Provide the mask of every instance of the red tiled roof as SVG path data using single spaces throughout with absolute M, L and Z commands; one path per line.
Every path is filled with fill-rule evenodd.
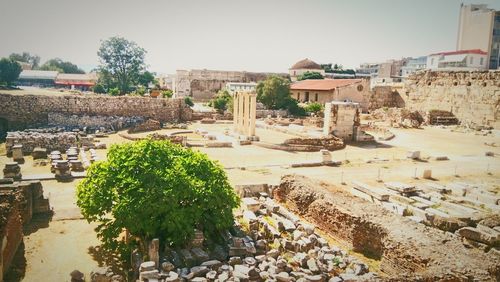
M 450 55 L 469 54 L 476 54 L 483 55 L 487 55 L 487 52 L 483 51 L 479 49 L 473 49 L 469 50 L 461 50 L 455 51 L 443 52 L 432 54 L 430 55 L 445 55 L 443 56 Z
M 362 81 L 361 79 L 324 79 L 320 80 L 305 80 L 296 82 L 290 85 L 290 90 L 322 90 L 326 91 L 335 89 L 336 88 L 345 86 L 358 83 Z

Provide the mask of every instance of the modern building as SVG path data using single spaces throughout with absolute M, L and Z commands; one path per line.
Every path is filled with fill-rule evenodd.
M 297 81 L 297 78 L 303 74 L 307 72 L 317 72 L 325 76 L 325 72 L 323 68 L 318 64 L 310 59 L 306 58 L 295 63 L 289 70 L 289 74 L 292 81 Z
M 480 70 L 487 69 L 487 61 L 488 57 L 487 53 L 481 50 L 477 49 L 471 50 L 465 50 L 446 52 L 442 52 L 429 55 L 427 58 L 426 68 L 433 70 Z
M 228 92 L 232 95 L 237 92 L 254 92 L 256 89 L 257 83 L 255 82 L 250 82 L 246 83 L 240 82 L 229 82 L 228 84 L 227 82 L 225 87 Z
M 365 97 L 369 97 L 369 80 L 365 79 L 324 79 L 322 80 L 305 80 L 292 83 L 290 87 L 291 97 L 303 103 L 312 102 L 325 103 L 334 101 L 353 102 L 360 103 L 365 110 L 367 106 Z
M 409 75 L 418 71 L 421 70 L 425 69 L 427 64 L 427 56 L 419 56 L 421 57 L 413 58 L 409 58 L 406 63 L 406 65 L 402 66 L 401 71 L 401 76 L 404 78 L 408 77 Z
M 21 86 L 27 86 L 48 87 L 54 87 L 56 78 L 59 72 L 55 71 L 30 70 L 23 70 L 20 74 L 18 79 L 17 84 Z
M 55 82 L 55 86 L 61 88 L 68 88 L 73 90 L 76 89 L 85 91 L 89 91 L 97 82 L 97 73 L 81 74 L 73 74 L 59 73 L 56 77 Z
M 359 68 L 356 69 L 356 76 L 373 77 L 378 75 L 378 73 L 380 65 L 379 63 L 362 63 Z
M 492 9 L 487 8 L 487 5 L 474 5 L 476 4 L 466 5 L 462 4 L 460 10 L 456 50 L 471 50 L 478 49 L 487 53 L 488 57 L 486 63 L 486 68 L 492 69 L 496 69 L 500 68 L 500 11 L 496 11 Z

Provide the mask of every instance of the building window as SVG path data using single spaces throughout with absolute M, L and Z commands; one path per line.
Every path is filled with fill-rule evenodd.
M 300 92 L 298 92 L 297 95 L 297 100 L 300 101 Z
M 483 65 L 484 62 L 484 58 L 480 58 L 480 65 Z
M 309 101 L 309 92 L 305 92 L 305 97 L 304 101 L 307 102 Z
M 359 92 L 363 91 L 363 86 L 362 85 L 358 85 L 357 88 L 357 89 Z
M 318 93 L 315 93 L 315 100 L 317 103 L 318 99 Z

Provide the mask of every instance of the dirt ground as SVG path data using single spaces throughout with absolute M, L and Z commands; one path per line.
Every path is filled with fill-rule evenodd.
M 500 147 L 500 131 L 486 136 L 478 136 L 471 133 L 450 132 L 450 128 L 426 127 L 422 129 L 391 129 L 396 137 L 389 141 L 359 145 L 348 145 L 345 149 L 332 152 L 333 159 L 343 161 L 340 167 L 324 167 L 290 168 L 290 164 L 317 161 L 321 159 L 320 152 L 290 152 L 268 149 L 252 145 L 244 146 L 236 145 L 232 148 L 210 148 L 198 147 L 193 149 L 202 151 L 225 166 L 231 184 L 278 183 L 282 175 L 294 173 L 300 174 L 336 185 L 346 181 L 345 189 L 349 190 L 350 181 L 357 180 L 375 184 L 378 178 L 389 181 L 417 182 L 422 181 L 421 176 L 424 169 L 432 169 L 433 176 L 439 184 L 454 181 L 486 182 L 500 189 L 500 148 L 484 145 L 494 143 Z M 44 281 L 69 281 L 69 273 L 75 269 L 80 269 L 88 278 L 91 269 L 99 265 L 89 252 L 89 247 L 97 246 L 99 242 L 93 229 L 95 225 L 82 220 L 75 202 L 75 188 L 78 181 L 63 184 L 52 181 L 43 181 L 44 193 L 50 199 L 50 203 L 54 210 L 54 218 L 39 228 L 34 228 L 35 232 L 28 231 L 24 240 L 26 264 L 24 281 L 38 281 L 41 276 Z M 257 133 L 265 142 L 279 143 L 296 136 L 258 128 Z M 26 163 L 21 165 L 23 176 L 48 173 L 49 167 L 34 167 L 31 158 L 26 156 Z M 221 135 L 225 129 L 232 129 L 232 124 L 191 124 L 188 129 L 202 128 Z M 109 146 L 118 143 L 131 142 L 116 134 L 99 140 Z M 424 161 L 414 161 L 406 158 L 406 153 L 411 150 L 420 150 Z M 0 155 L 0 167 L 9 160 L 3 151 Z M 432 158 L 437 156 L 446 156 L 451 160 L 445 161 L 437 161 Z M 106 150 L 97 150 L 98 157 L 105 159 Z M 495 157 L 484 156 L 487 150 L 496 153 Z M 145 136 L 153 132 L 139 133 L 137 136 Z M 166 133 L 168 129 L 159 132 Z

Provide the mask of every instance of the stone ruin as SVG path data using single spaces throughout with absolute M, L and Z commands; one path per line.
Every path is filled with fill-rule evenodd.
M 0 180 L 0 241 L 3 242 L 1 251 L 2 257 L 0 265 L 0 278 L 6 273 L 13 261 L 16 252 L 23 239 L 23 227 L 29 224 L 33 216 L 41 214 L 48 214 L 50 211 L 49 200 L 44 198 L 42 184 L 38 181 L 30 181 L 14 182 L 9 178 Z
M 377 275 L 372 272 L 366 264 L 351 256 L 339 248 L 330 244 L 326 239 L 318 233 L 314 226 L 303 221 L 272 199 L 272 191 L 255 193 L 251 190 L 242 189 L 248 193 L 243 195 L 241 214 L 237 216 L 237 224 L 233 230 L 222 235 L 226 245 L 216 245 L 210 248 L 203 244 L 203 235 L 198 232 L 192 244 L 188 248 L 176 250 L 168 248 L 160 253 L 158 239 L 154 239 L 150 244 L 148 256 L 150 260 L 143 262 L 139 260 L 134 262 L 140 281 L 319 281 L 365 281 L 377 279 Z M 135 254 L 134 258 L 138 259 L 142 256 Z
M 234 105 L 233 122 L 234 132 L 241 135 L 241 139 L 249 140 L 258 141 L 258 137 L 255 135 L 256 119 L 256 93 L 243 92 L 241 93 L 235 93 L 233 97 L 234 101 Z
M 421 114 L 417 111 L 411 111 L 407 109 L 403 108 L 379 108 L 381 109 L 374 110 L 371 114 L 371 118 L 374 119 L 389 122 L 390 126 L 396 128 L 419 128 L 424 123 L 424 119 Z
M 353 250 L 380 261 L 380 270 L 393 281 L 413 281 L 417 280 L 428 281 L 463 281 L 468 280 L 493 281 L 500 276 L 500 258 L 497 251 L 493 248 L 480 249 L 471 247 L 470 243 L 464 243 L 460 236 L 425 226 L 421 224 L 395 214 L 376 204 L 353 195 L 343 189 L 301 176 L 295 175 L 282 176 L 281 184 L 273 190 L 275 200 L 287 207 L 323 230 L 327 230 L 339 242 L 348 246 L 352 246 Z M 412 188 L 391 183 L 395 185 L 409 194 Z M 470 228 L 462 232 L 475 232 L 474 236 L 479 237 L 480 233 Z M 498 225 L 498 221 L 493 220 L 485 225 Z
M 140 123 L 129 128 L 127 132 L 130 133 L 136 133 L 149 131 L 153 131 L 162 129 L 161 123 L 159 121 L 151 119 L 149 119 L 144 122 Z
M 344 142 L 357 141 L 371 141 L 375 139 L 373 137 L 361 131 L 360 122 L 360 118 L 359 116 L 361 111 L 359 103 L 347 102 L 341 102 L 333 101 L 335 102 L 325 103 L 323 130 L 323 136 L 327 137 L 333 135 L 337 137 L 342 138 Z
M 77 146 L 78 142 L 77 134 L 73 132 L 62 132 L 54 130 L 46 130 L 42 131 L 36 130 L 28 130 L 24 131 L 8 132 L 6 139 L 5 145 L 7 152 L 7 156 L 12 156 L 13 147 L 19 144 L 22 145 L 22 152 L 26 155 L 30 154 L 37 148 L 43 148 L 49 151 L 64 151 L 74 146 Z

